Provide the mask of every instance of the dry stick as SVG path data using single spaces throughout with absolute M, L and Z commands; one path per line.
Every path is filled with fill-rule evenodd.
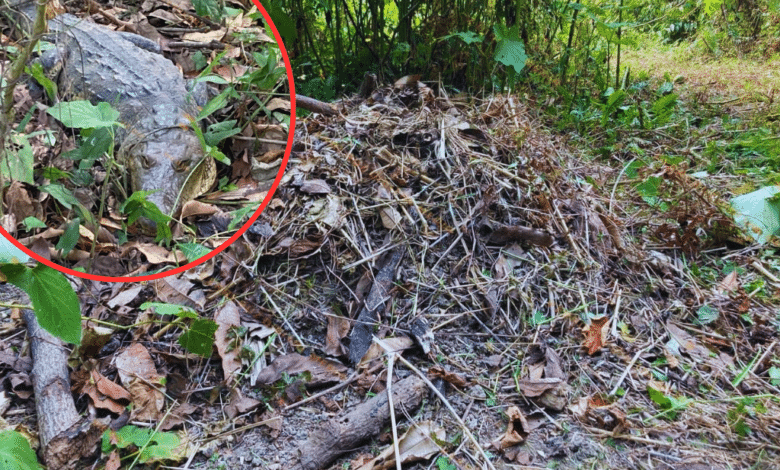
M 490 469 L 495 470 L 496 469 L 477 440 L 446 398 L 430 381 L 423 373 L 407 360 L 401 356 L 398 356 L 398 360 L 402 362 L 407 367 L 418 375 L 434 394 L 436 394 L 462 428 L 464 433 L 474 444 L 480 454 Z
M 654 346 L 656 342 L 654 342 L 649 345 L 636 353 L 623 372 L 619 378 L 616 384 L 608 395 L 611 396 L 615 395 L 631 369 L 641 355 L 650 350 Z
M 384 342 L 375 336 L 373 338 L 374 342 L 380 345 L 388 356 L 387 377 L 387 387 L 388 404 L 390 411 L 390 416 L 393 439 L 393 446 L 395 455 L 396 469 L 401 470 L 401 459 L 395 414 L 394 404 L 392 392 L 392 384 L 393 368 L 395 360 L 397 354 Z

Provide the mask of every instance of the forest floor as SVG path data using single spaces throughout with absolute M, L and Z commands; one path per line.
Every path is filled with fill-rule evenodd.
M 313 115 L 297 124 L 295 145 L 282 184 L 257 222 L 222 254 L 183 274 L 144 284 L 82 283 L 83 314 L 101 323 L 85 322 L 89 338 L 105 338 L 103 345 L 80 349 L 71 365 L 80 411 L 108 414 L 105 401 L 117 401 L 113 416 L 132 403 L 131 425 L 175 433 L 182 443 L 172 468 L 227 469 L 331 468 L 352 469 L 393 468 L 393 435 L 404 436 L 399 451 L 406 469 L 585 469 L 598 468 L 691 470 L 743 468 L 772 469 L 780 457 L 780 299 L 780 259 L 775 248 L 752 245 L 736 230 L 727 209 L 733 175 L 721 172 L 702 179 L 690 175 L 699 161 L 685 140 L 668 137 L 669 130 L 654 135 L 626 133 L 625 141 L 646 155 L 690 154 L 687 166 L 651 159 L 638 166 L 628 149 L 602 161 L 545 128 L 538 113 L 513 97 L 449 96 L 413 79 L 338 103 L 338 116 Z M 28 366 L 22 321 L 14 314 L 3 318 L 1 365 L 9 374 L 6 421 L 35 430 L 35 400 L 25 391 Z M 218 323 L 216 354 L 206 360 L 185 352 L 178 343 L 183 328 L 142 303 L 153 301 L 184 306 Z M 130 389 L 114 397 L 87 392 L 96 373 Z M 126 449 L 105 445 L 104 454 L 81 464 L 92 467 L 135 458 Z M 128 387 L 128 366 L 141 364 L 165 380 Z M 396 423 L 376 418 L 385 407 L 371 405 L 388 394 L 388 382 L 398 398 Z M 711 91 L 717 74 L 687 74 L 683 89 Z M 690 128 L 692 142 L 718 131 L 708 124 Z M 215 245 L 229 235 L 224 226 L 212 240 Z M 653 195 L 636 190 L 653 181 Z

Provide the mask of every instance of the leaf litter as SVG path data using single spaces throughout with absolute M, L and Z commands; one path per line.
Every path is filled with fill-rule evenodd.
M 635 192 L 613 190 L 621 171 L 572 153 L 561 137 L 548 133 L 519 98 L 496 95 L 482 99 L 446 94 L 412 78 L 373 91 L 368 99 L 342 99 L 336 116 L 313 115 L 299 123 L 291 161 L 275 198 L 254 226 L 200 275 L 179 275 L 143 289 L 88 283 L 84 315 L 115 326 L 120 345 L 75 363 L 75 370 L 111 385 L 107 398 L 130 398 L 136 416 L 154 423 L 175 409 L 172 427 L 182 422 L 196 463 L 210 457 L 232 468 L 306 468 L 303 462 L 316 462 L 321 468 L 392 468 L 396 451 L 385 422 L 331 460 L 303 454 L 317 448 L 323 429 L 385 394 L 388 373 L 408 384 L 416 375 L 404 363 L 376 361 L 397 356 L 413 364 L 448 402 L 443 407 L 429 386 L 421 409 L 411 394 L 404 402 L 413 408 L 396 410 L 398 435 L 426 447 L 407 468 L 528 468 L 597 466 L 603 468 L 770 468 L 778 457 L 779 393 L 770 371 L 777 366 L 777 304 L 745 292 L 745 282 L 760 280 L 776 295 L 776 268 L 763 263 L 752 248 L 733 249 L 735 236 L 716 191 L 667 166 L 655 175 L 680 201 L 670 215 L 647 209 Z M 218 321 L 217 354 L 208 360 L 186 353 L 175 340 L 180 331 L 137 309 L 140 303 L 153 300 L 187 305 Z M 708 264 L 706 248 L 743 269 L 739 277 L 725 275 L 709 283 L 691 274 L 690 263 Z M 398 341 L 390 352 L 371 348 L 374 336 Z M 15 405 L 30 407 L 30 401 L 17 396 Z M 378 455 L 371 443 L 389 450 Z M 100 407 L 88 399 L 82 406 Z

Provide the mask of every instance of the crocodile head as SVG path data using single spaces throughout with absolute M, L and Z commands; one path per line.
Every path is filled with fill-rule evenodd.
M 179 209 L 182 204 L 207 192 L 215 182 L 216 174 L 213 158 L 205 155 L 197 137 L 191 130 L 175 127 L 155 132 L 152 138 L 148 136 L 143 140 L 128 146 L 122 159 L 129 173 L 133 191 L 155 191 L 148 196 L 148 200 L 156 205 L 165 214 L 171 215 Z

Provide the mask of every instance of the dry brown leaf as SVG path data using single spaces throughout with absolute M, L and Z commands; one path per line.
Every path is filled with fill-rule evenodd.
M 312 355 L 307 357 L 296 353 L 292 353 L 278 357 L 267 367 L 263 369 L 257 377 L 257 383 L 264 385 L 272 384 L 282 378 L 282 372 L 291 375 L 307 372 L 311 373 L 311 380 L 307 382 L 307 385 L 318 385 L 340 381 L 344 379 L 347 368 L 338 362 L 329 360 Z
M 423 421 L 412 426 L 398 439 L 399 455 L 402 464 L 409 464 L 417 461 L 429 459 L 441 450 L 432 437 L 441 442 L 446 441 L 446 433 L 444 429 L 430 421 Z M 358 470 L 390 470 L 396 468 L 394 447 L 390 445 L 371 461 L 361 466 Z
M 215 333 L 215 343 L 218 353 L 222 359 L 222 365 L 224 381 L 229 384 L 232 379 L 234 373 L 241 369 L 241 361 L 238 355 L 241 349 L 237 343 L 238 339 L 229 335 L 231 330 L 241 325 L 241 320 L 238 307 L 234 302 L 228 301 L 217 310 L 214 315 L 214 320 L 219 327 Z
M 412 347 L 414 345 L 414 341 L 410 337 L 398 336 L 400 337 L 386 338 L 381 341 L 389 348 L 391 352 L 401 352 Z M 386 354 L 384 349 L 379 344 L 372 342 L 368 349 L 359 362 L 358 367 L 364 367 L 377 358 L 382 357 Z
M 525 417 L 518 407 L 513 406 L 506 410 L 508 421 L 506 433 L 499 439 L 493 443 L 493 447 L 497 450 L 503 450 L 507 448 L 524 442 L 530 431 L 528 424 Z
M 318 179 L 313 179 L 309 180 L 303 181 L 300 187 L 300 191 L 306 194 L 330 194 L 332 191 L 330 187 L 325 180 Z
M 554 389 L 560 385 L 563 381 L 559 378 L 543 378 L 539 379 L 524 379 L 518 380 L 518 386 L 525 397 L 536 397 L 541 395 L 547 391 Z
M 216 206 L 195 200 L 190 200 L 183 205 L 181 212 L 181 218 L 186 219 L 189 217 L 205 217 L 213 215 L 221 211 Z
M 240 414 L 246 413 L 258 407 L 262 402 L 249 397 L 244 397 L 239 387 L 231 388 L 229 402 L 225 407 L 225 411 L 229 418 L 233 419 Z
M 202 290 L 195 288 L 195 284 L 183 277 L 177 277 L 170 276 L 153 281 L 154 285 L 159 301 L 171 304 L 181 305 L 196 309 L 203 309 L 206 300 Z
M 157 372 L 154 362 L 146 348 L 139 343 L 135 343 L 120 353 L 116 359 L 116 365 L 122 383 L 132 397 L 132 401 L 134 405 L 132 413 L 133 419 L 157 421 L 163 416 L 162 410 L 164 405 L 164 396 L 162 392 L 165 388 L 164 383 L 164 377 Z
M 737 276 L 737 271 L 733 270 L 730 274 L 725 277 L 722 281 L 720 281 L 716 287 L 716 291 L 721 294 L 729 292 L 734 292 L 740 287 Z
M 206 32 L 196 32 L 186 33 L 182 35 L 182 40 L 186 41 L 201 42 L 201 43 L 220 42 L 224 37 L 227 31 L 223 28 Z
M 567 378 L 562 369 L 560 356 L 550 347 L 545 347 L 545 365 L 544 370 L 546 378 L 557 378 L 563 381 Z
M 583 328 L 586 337 L 584 343 L 585 347 L 588 348 L 588 354 L 593 355 L 605 345 L 607 337 L 609 325 L 609 317 L 605 316 L 591 319 L 591 323 Z
M 132 249 L 135 249 L 145 256 L 148 262 L 154 265 L 159 264 L 164 264 L 182 262 L 186 262 L 186 258 L 182 252 L 177 250 L 173 252 L 165 248 L 155 244 L 147 243 L 138 243 L 132 242 L 125 245 L 125 254 Z
M 77 383 L 74 379 L 74 385 L 80 393 L 88 395 L 91 399 L 94 406 L 100 409 L 105 409 L 116 414 L 121 414 L 131 399 L 129 392 L 121 386 L 113 382 L 101 374 L 96 369 L 90 370 L 87 380 Z M 76 374 L 77 378 L 83 374 Z
M 445 371 L 442 367 L 437 365 L 430 368 L 428 374 L 430 376 L 436 378 L 440 378 L 456 387 L 461 389 L 466 388 L 469 384 L 468 380 L 462 376 L 456 373 Z
M 115 296 L 107 303 L 110 308 L 116 308 L 120 306 L 125 306 L 134 300 L 143 289 L 145 286 L 138 284 L 124 290 Z
M 391 230 L 395 229 L 399 227 L 402 221 L 402 217 L 398 211 L 394 208 L 390 207 L 384 207 L 380 209 L 380 217 L 383 225 L 386 229 Z
M 325 353 L 332 356 L 338 357 L 346 355 L 348 351 L 346 347 L 342 344 L 341 340 L 345 338 L 349 332 L 350 326 L 350 322 L 348 318 L 336 315 L 329 315 L 327 328 L 326 343 L 324 350 Z

